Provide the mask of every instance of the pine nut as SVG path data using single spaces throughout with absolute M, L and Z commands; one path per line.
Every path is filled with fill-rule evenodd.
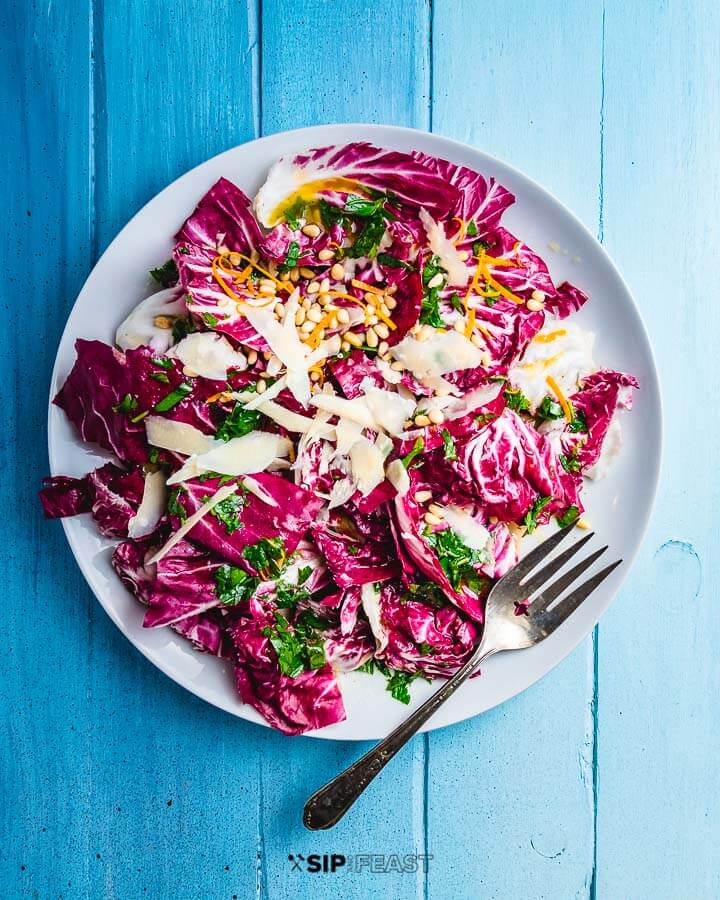
M 350 320 L 350 316 L 348 310 L 343 308 L 340 308 L 337 313 L 338 322 L 344 324 L 348 324 Z
M 442 524 L 442 519 L 433 514 L 428 512 L 424 515 L 424 519 L 425 523 L 429 525 L 434 526 Z
M 381 302 L 378 307 L 379 312 L 386 317 L 390 317 L 390 311 L 385 302 Z
M 427 414 L 429 419 L 431 423 L 438 425 L 443 423 L 446 420 L 442 411 L 438 409 L 431 409 Z
M 414 498 L 418 503 L 423 504 L 432 499 L 432 491 L 428 490 L 421 490 L 423 491 L 418 491 L 414 494 Z
M 381 339 L 386 340 L 389 336 L 389 330 L 387 326 L 383 323 L 378 323 L 373 325 L 373 330 L 377 336 Z
M 317 371 L 312 371 L 310 374 L 310 379 L 312 382 L 316 382 L 320 380 L 321 376 L 319 372 Z
M 284 317 L 285 311 L 285 306 L 279 302 L 275 304 L 274 309 L 275 314 L 281 319 Z
M 300 326 L 300 330 L 303 334 L 307 335 L 311 333 L 315 329 L 316 323 L 311 320 L 307 320 Z
M 363 340 L 361 336 L 353 332 L 347 332 L 345 335 L 345 340 L 353 346 L 357 348 L 363 346 Z
M 591 526 L 589 521 L 586 518 L 582 517 L 576 521 L 576 526 L 582 530 L 588 530 Z
M 459 319 L 455 321 L 453 328 L 459 333 L 464 333 L 466 326 L 465 319 Z
M 429 336 L 429 333 L 424 326 L 416 333 L 415 337 L 418 342 L 423 342 L 427 340 Z
M 482 366 L 486 368 L 490 367 L 492 360 L 489 352 L 485 351 L 481 355 L 480 361 Z
M 398 361 L 394 361 L 391 365 L 390 368 L 394 371 L 400 372 L 404 371 L 404 367 L 403 364 Z
M 330 278 L 324 277 L 320 284 L 320 291 L 323 293 L 327 293 L 330 288 Z
M 307 313 L 307 319 L 312 322 L 319 323 L 323 316 L 321 307 L 317 304 L 313 304 Z
M 343 281 L 345 277 L 345 271 L 344 267 L 342 263 L 336 262 L 332 267 L 330 271 L 331 278 L 337 281 Z
M 394 298 L 390 296 L 386 296 L 384 303 L 388 310 L 392 310 L 396 308 L 398 302 Z
M 269 351 L 263 351 L 262 355 L 265 360 L 269 360 L 272 356 L 272 352 L 268 350 Z
M 386 289 L 386 293 L 390 294 L 394 294 L 397 290 L 397 285 L 393 284 Z
M 253 365 L 257 362 L 258 356 L 257 351 L 253 349 L 248 352 L 247 357 L 247 361 L 249 365 Z
M 267 290 L 272 292 L 276 292 L 276 285 L 274 281 L 269 279 L 260 279 L 259 284 L 259 290 Z
M 153 320 L 156 327 L 161 329 L 168 330 L 173 327 L 173 319 L 167 316 L 161 315 L 157 315 Z
M 290 273 L 287 271 L 283 271 L 283 272 L 279 274 L 279 280 L 285 282 L 287 282 L 290 278 Z
M 379 340 L 377 335 L 372 329 L 368 329 L 365 334 L 365 338 L 367 346 L 371 348 L 375 348 L 378 346 Z
M 261 378 L 256 384 L 256 393 L 260 394 L 264 393 L 267 388 L 266 382 Z
M 313 270 L 306 267 L 299 267 L 299 275 L 306 279 L 311 279 L 315 277 L 315 273 Z
M 310 223 L 306 225 L 301 229 L 302 233 L 311 238 L 316 238 L 321 234 L 321 230 L 317 224 Z
M 320 284 L 316 280 L 307 285 L 306 292 L 308 294 L 314 294 L 320 292 Z
M 299 270 L 296 268 L 294 268 L 290 271 L 289 276 L 290 280 L 294 283 L 296 283 L 299 279 Z
M 301 307 L 296 310 L 295 317 L 295 325 L 299 327 L 303 324 L 306 318 L 306 311 Z
M 341 349 L 342 351 L 348 353 L 351 349 L 351 345 L 347 340 L 343 340 L 341 344 Z
M 442 273 L 438 272 L 431 278 L 427 284 L 428 288 L 433 289 L 442 286 L 444 279 Z
M 334 251 L 328 248 L 324 248 L 318 252 L 318 259 L 323 262 L 327 262 L 334 258 Z
M 430 425 L 430 420 L 428 416 L 424 414 L 420 414 L 414 418 L 414 424 L 419 427 L 426 427 Z
M 536 299 L 532 298 L 527 301 L 526 304 L 527 308 L 532 311 L 540 311 L 544 309 L 544 303 Z
M 382 340 L 378 347 L 378 353 L 381 357 L 385 357 L 388 353 L 389 347 L 387 341 Z
M 366 317 L 365 324 L 371 326 L 377 324 L 379 320 L 377 316 L 373 314 L 371 314 Z
M 242 261 L 240 254 L 235 252 L 231 252 L 228 256 L 229 261 L 231 265 L 236 267 L 239 266 Z
M 444 511 L 442 507 L 432 502 L 428 507 L 428 512 L 436 516 L 442 520 L 444 517 Z
M 466 251 L 460 251 L 458 254 L 459 259 L 462 261 L 467 261 L 467 258 L 468 260 L 470 254 Z
M 531 295 L 532 299 L 542 303 L 546 298 L 546 293 L 538 289 L 534 289 Z

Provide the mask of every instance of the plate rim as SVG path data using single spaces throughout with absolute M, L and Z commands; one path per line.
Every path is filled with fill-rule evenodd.
M 603 615 L 615 601 L 645 541 L 655 508 L 659 487 L 665 439 L 665 419 L 660 376 L 655 352 L 644 317 L 632 291 L 604 245 L 565 203 L 539 182 L 503 159 L 467 143 L 425 129 L 376 123 L 344 122 L 304 126 L 254 138 L 240 143 L 208 158 L 182 173 L 146 201 L 119 230 L 90 269 L 70 309 L 58 343 L 50 380 L 47 420 L 49 469 L 52 475 L 64 473 L 56 472 L 52 422 L 55 387 L 58 382 L 61 349 L 68 338 L 73 314 L 95 271 L 103 260 L 151 204 L 173 190 L 177 184 L 212 163 L 249 145 L 261 146 L 282 139 L 308 137 L 308 146 L 319 139 L 310 136 L 319 132 L 336 132 L 339 136 L 331 142 L 341 144 L 343 132 L 361 130 L 367 134 L 367 140 L 383 146 L 379 135 L 395 134 L 407 137 L 414 135 L 437 142 L 451 150 L 479 155 L 507 170 L 517 182 L 524 183 L 554 203 L 585 238 L 589 239 L 607 267 L 623 289 L 640 326 L 649 368 L 649 377 L 643 387 L 648 390 L 657 411 L 657 442 L 648 481 L 647 514 L 633 552 L 622 556 L 624 564 L 609 597 L 592 616 L 592 622 L 577 639 L 570 639 L 546 670 L 519 690 L 511 689 L 480 710 L 461 709 L 452 721 L 440 724 L 426 723 L 420 733 L 451 727 L 487 712 L 521 694 L 542 680 L 593 633 Z M 276 730 L 247 703 L 232 707 L 218 699 L 203 694 L 191 680 L 180 675 L 152 649 L 136 643 L 121 617 L 110 603 L 105 602 L 102 591 L 95 585 L 90 561 L 80 549 L 72 528 L 73 519 L 62 518 L 61 524 L 75 561 L 97 601 L 128 642 L 166 676 L 201 700 L 245 721 Z M 337 733 L 336 728 L 352 722 L 350 717 L 334 726 L 305 733 L 304 737 L 326 740 L 349 741 L 374 740 L 378 738 Z M 273 155 L 268 165 L 276 160 Z

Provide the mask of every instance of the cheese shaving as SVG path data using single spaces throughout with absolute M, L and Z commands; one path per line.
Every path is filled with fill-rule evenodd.
M 238 484 L 221 486 L 213 496 L 208 499 L 196 512 L 192 514 L 168 540 L 145 564 L 149 565 L 157 563 L 199 523 L 214 507 L 237 491 Z

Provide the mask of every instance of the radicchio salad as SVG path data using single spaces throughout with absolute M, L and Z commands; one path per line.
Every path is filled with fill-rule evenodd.
M 357 669 L 383 676 L 393 697 L 407 703 L 414 678 L 448 677 L 464 662 L 481 635 L 485 599 L 494 582 L 517 562 L 525 537 L 552 520 L 563 526 L 582 516 L 583 479 L 600 475 L 621 444 L 617 410 L 630 407 L 634 377 L 594 365 L 592 336 L 569 319 L 588 299 L 576 286 L 554 283 L 543 260 L 500 222 L 515 197 L 493 179 L 438 158 L 353 143 L 308 151 L 276 162 L 253 201 L 224 177 L 211 188 L 176 234 L 171 259 L 150 274 L 164 288 L 141 302 L 117 329 L 116 346 L 78 339 L 76 363 L 55 400 L 84 440 L 109 452 L 113 459 L 83 478 L 48 477 L 40 497 L 49 518 L 90 512 L 102 534 L 119 540 L 111 564 L 128 589 L 146 606 L 145 627 L 170 626 L 198 649 L 230 661 L 240 697 L 281 732 L 298 734 L 344 720 L 342 674 Z

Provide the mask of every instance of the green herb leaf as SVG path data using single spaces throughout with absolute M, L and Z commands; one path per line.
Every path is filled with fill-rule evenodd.
M 192 392 L 193 388 L 192 384 L 185 382 L 181 382 L 175 389 L 155 404 L 154 409 L 159 412 L 166 412 L 172 409 L 187 397 Z
M 287 271 L 297 266 L 300 255 L 300 246 L 298 242 L 292 241 L 288 246 L 287 254 L 284 262 L 280 267 L 281 271 Z
M 306 207 L 306 203 L 302 198 L 298 198 L 294 203 L 284 210 L 283 215 L 290 229 L 295 231 L 300 229 L 300 225 L 299 218 L 303 217 Z
M 191 316 L 176 318 L 173 324 L 172 333 L 174 343 L 178 343 L 188 335 L 197 331 L 196 325 Z
M 379 253 L 377 259 L 380 264 L 390 268 L 400 268 L 413 271 L 415 267 L 410 263 L 387 253 Z
M 150 463 L 154 465 L 157 464 L 159 456 L 159 449 L 155 447 L 151 447 L 148 458 Z
M 173 360 L 166 357 L 154 357 L 151 361 L 154 365 L 160 368 L 167 370 L 172 370 L 174 366 Z
M 326 628 L 328 623 L 313 614 L 307 616 L 308 609 L 292 628 L 286 618 L 279 611 L 274 613 L 275 627 L 265 626 L 263 633 L 269 640 L 276 652 L 280 669 L 285 675 L 295 678 L 304 671 L 322 668 L 326 663 L 323 641 L 315 632 L 316 627 Z
M 406 456 L 402 458 L 402 462 L 405 469 L 408 469 L 410 465 L 418 454 L 419 454 L 424 450 L 425 442 L 423 437 L 417 437 L 411 450 Z
M 497 418 L 497 415 L 494 413 L 484 413 L 479 415 L 475 417 L 475 421 L 478 426 L 482 427 Z
M 556 420 L 562 418 L 564 414 L 561 405 L 548 396 L 546 396 L 538 408 L 536 413 L 539 418 L 547 420 Z
M 180 485 L 170 492 L 167 503 L 167 510 L 170 515 L 177 516 L 180 520 L 181 524 L 185 522 L 187 518 L 187 512 L 180 500 L 184 494 L 187 494 L 187 490 Z
M 164 288 L 169 288 L 173 286 L 177 283 L 179 276 L 177 267 L 173 259 L 170 259 L 161 266 L 150 270 L 150 276 Z
M 216 584 L 215 591 L 220 601 L 225 605 L 234 606 L 250 598 L 260 583 L 259 579 L 250 575 L 239 567 L 223 563 L 215 573 L 215 580 Z
M 202 314 L 203 321 L 210 327 L 212 328 L 217 326 L 219 320 L 215 315 L 206 312 Z
M 474 219 L 470 219 L 467 224 L 466 229 L 466 235 L 470 237 L 475 237 L 478 233 L 478 229 Z
M 441 433 L 444 447 L 444 458 L 449 461 L 457 460 L 457 453 L 454 439 L 448 430 L 444 428 Z
M 319 202 L 319 209 L 321 220 L 326 229 L 330 229 L 334 224 L 342 224 L 346 221 L 346 216 L 341 208 L 329 203 L 322 198 Z
M 538 522 L 538 518 L 546 506 L 551 503 L 553 498 L 549 496 L 538 496 L 526 514 L 524 520 L 524 524 L 528 534 L 532 533 L 536 529 Z
M 168 376 L 165 372 L 151 372 L 149 377 L 161 383 L 168 384 L 171 382 Z
M 519 413 L 520 412 L 528 411 L 530 408 L 530 400 L 518 389 L 507 388 L 504 392 L 504 397 L 509 408 Z
M 434 582 L 428 580 L 411 584 L 408 587 L 407 594 L 403 596 L 402 600 L 415 600 L 432 606 L 438 608 L 442 608 L 448 605 L 450 601 L 440 587 Z
M 429 288 L 429 282 L 439 274 L 445 276 L 446 272 L 440 265 L 439 257 L 431 256 L 423 268 L 422 275 L 423 290 L 424 292 L 419 320 L 421 324 L 427 324 L 436 328 L 444 327 L 445 323 L 440 314 L 439 305 L 441 287 Z
M 125 413 L 135 410 L 138 405 L 138 399 L 128 392 L 118 404 L 112 406 L 113 411 Z
M 464 312 L 464 307 L 461 299 L 457 293 L 453 293 L 450 297 L 449 300 L 454 310 L 460 312 Z
M 384 236 L 386 228 L 384 216 L 379 212 L 366 220 L 366 223 L 356 238 L 354 243 L 346 252 L 348 257 L 353 258 L 366 257 L 372 259 L 376 255 L 378 247 Z
M 484 549 L 480 550 L 468 547 L 450 527 L 440 531 L 433 532 L 427 531 L 424 535 L 427 542 L 436 552 L 441 566 L 454 590 L 458 591 L 463 583 L 468 584 L 470 579 L 477 575 L 475 567 L 480 564 L 488 562 L 490 558 L 488 551 Z
M 241 493 L 236 493 L 229 496 L 216 505 L 210 510 L 210 514 L 223 524 L 227 533 L 232 534 L 243 527 L 243 523 L 240 520 L 240 515 L 246 503 L 246 497 Z M 207 501 L 210 497 L 203 497 L 203 502 Z
M 487 251 L 490 247 L 490 245 L 487 241 L 479 240 L 473 243 L 472 250 L 474 256 L 478 258 L 483 250 Z
M 242 403 L 237 403 L 234 408 L 225 418 L 216 431 L 216 438 L 227 442 L 233 438 L 241 437 L 257 429 L 259 425 L 262 415 L 258 410 L 247 410 Z
M 263 539 L 254 544 L 248 545 L 242 550 L 242 555 L 265 580 L 277 577 L 280 573 L 286 558 L 286 552 L 282 538 L 276 536 L 275 538 Z
M 415 679 L 416 675 L 397 671 L 394 671 L 388 680 L 386 689 L 394 699 L 405 704 L 409 704 L 411 699 L 409 691 L 409 684 Z
M 374 200 L 369 200 L 364 197 L 356 195 L 348 195 L 344 209 L 347 214 L 359 217 L 368 218 L 373 216 L 381 210 L 384 202 L 384 197 Z
M 576 520 L 579 516 L 579 509 L 575 506 L 570 506 L 562 515 L 556 517 L 556 521 L 561 528 L 570 524 Z
M 576 433 L 581 432 L 588 432 L 588 425 L 586 420 L 585 413 L 582 410 L 574 411 L 573 420 L 568 424 L 568 429 L 572 432 Z
M 577 457 L 578 446 L 574 446 L 570 454 L 561 454 L 559 457 L 561 464 L 564 470 L 569 473 L 577 473 L 581 471 L 581 463 Z

